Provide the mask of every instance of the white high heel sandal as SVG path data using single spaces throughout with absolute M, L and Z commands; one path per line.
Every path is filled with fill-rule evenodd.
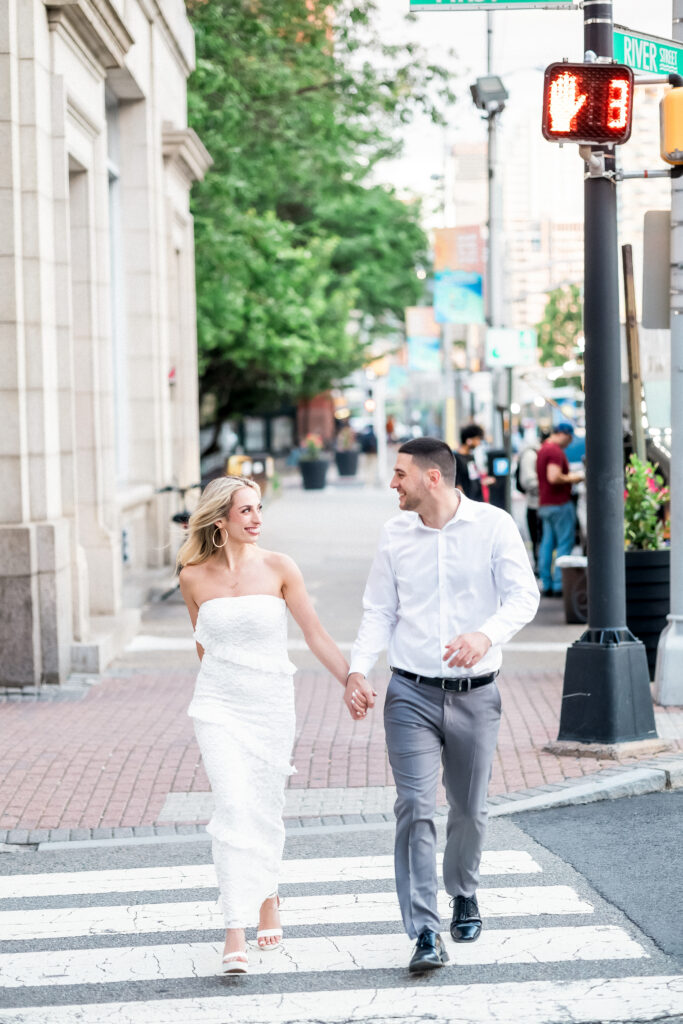
M 224 975 L 231 974 L 244 974 L 248 973 L 248 955 L 246 951 L 238 951 L 226 954 L 222 957 L 222 972 Z
M 278 948 L 281 944 L 283 936 L 283 931 L 282 927 L 268 929 L 258 929 L 256 938 L 259 949 L 263 951 L 272 950 Z M 278 940 L 274 943 L 269 943 L 262 945 L 259 940 L 262 938 L 269 938 L 274 937 Z M 276 894 L 273 895 L 277 900 L 277 908 L 280 909 L 281 903 L 280 897 Z

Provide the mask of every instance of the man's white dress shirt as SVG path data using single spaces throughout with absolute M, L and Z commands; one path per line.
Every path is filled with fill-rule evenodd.
M 351 671 L 367 675 L 383 650 L 387 648 L 389 665 L 427 676 L 454 678 L 461 676 L 482 675 L 499 669 L 502 661 L 501 645 L 509 641 L 536 614 L 540 594 L 522 538 L 511 516 L 499 508 L 461 496 L 455 516 L 441 529 L 426 527 L 417 512 L 401 512 L 384 526 L 363 596 L 364 613 L 351 656 Z M 459 634 L 482 631 L 492 642 L 489 651 L 473 668 L 449 667 L 443 659 L 446 644 Z

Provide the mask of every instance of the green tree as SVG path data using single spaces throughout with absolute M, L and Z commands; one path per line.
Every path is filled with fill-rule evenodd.
M 193 192 L 192 207 L 195 223 L 200 392 L 213 397 L 218 421 L 237 413 L 257 410 L 328 387 L 363 363 L 366 343 L 401 320 L 404 307 L 418 301 L 421 286 L 414 273 L 415 264 L 425 261 L 426 239 L 419 225 L 419 206 L 402 202 L 391 189 L 371 183 L 376 163 L 399 152 L 398 131 L 420 109 L 439 119 L 438 103 L 450 98 L 443 69 L 428 64 L 413 46 L 385 47 L 374 33 L 372 0 L 333 0 L 319 6 L 300 0 L 280 0 L 273 5 L 254 0 L 187 0 L 197 47 L 197 67 L 189 82 L 189 121 L 211 153 L 214 166 Z M 362 330 L 349 331 L 350 313 Z
M 576 357 L 577 339 L 582 330 L 582 312 L 581 291 L 579 285 L 572 284 L 552 290 L 549 294 L 543 319 L 537 326 L 541 366 L 558 366 Z

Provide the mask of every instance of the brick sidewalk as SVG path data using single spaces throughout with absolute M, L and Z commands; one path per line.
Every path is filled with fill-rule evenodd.
M 8 700 L 0 703 L 0 721 L 3 737 L 0 749 L 0 830 L 86 829 L 155 826 L 168 793 L 205 792 L 209 788 L 186 712 L 193 686 L 194 672 L 118 668 L 78 699 Z M 386 675 L 374 679 L 380 694 L 375 712 L 363 723 L 353 723 L 342 703 L 339 684 L 322 672 L 302 669 L 296 676 L 298 729 L 294 757 L 298 773 L 290 778 L 291 788 L 364 787 L 391 786 L 392 778 L 385 751 L 381 712 Z M 499 681 L 503 699 L 503 718 L 490 789 L 491 797 L 595 773 L 616 762 L 544 753 L 542 745 L 556 738 L 563 680 L 558 673 L 538 671 L 504 673 Z M 683 714 L 679 708 L 664 713 L 675 734 Z M 671 740 L 680 752 L 682 740 Z

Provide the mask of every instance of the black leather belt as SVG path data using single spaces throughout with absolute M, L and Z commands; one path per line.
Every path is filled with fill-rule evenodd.
M 488 684 L 494 681 L 499 672 L 494 672 L 484 675 L 469 677 L 449 678 L 431 677 L 420 675 L 398 668 L 390 666 L 392 672 L 413 681 L 440 688 L 445 691 L 459 692 L 468 692 L 472 689 Z

